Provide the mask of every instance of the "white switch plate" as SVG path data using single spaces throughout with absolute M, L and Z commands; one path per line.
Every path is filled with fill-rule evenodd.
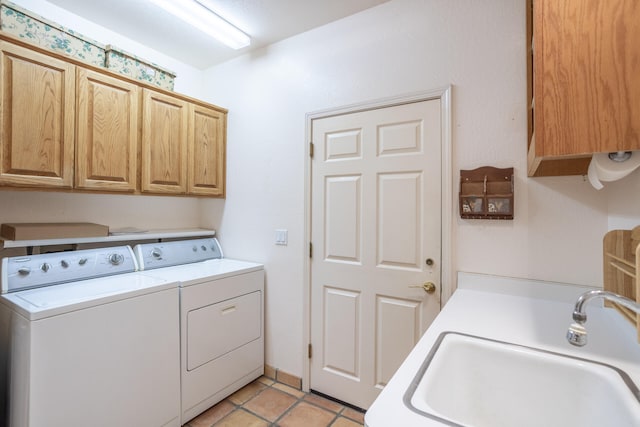
M 286 246 L 288 242 L 288 230 L 284 229 L 276 229 L 275 232 L 275 244 L 278 245 L 282 245 Z

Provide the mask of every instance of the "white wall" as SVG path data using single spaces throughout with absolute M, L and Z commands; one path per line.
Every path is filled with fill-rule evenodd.
M 609 188 L 598 192 L 580 177 L 527 179 L 526 174 L 526 111 L 525 2 L 508 0 L 481 1 L 419 0 L 394 0 L 378 7 L 284 41 L 209 70 L 206 98 L 229 108 L 228 139 L 228 197 L 224 205 L 219 201 L 203 201 L 203 224 L 220 218 L 219 231 L 228 256 L 252 259 L 266 263 L 267 364 L 301 376 L 303 371 L 303 264 L 307 251 L 304 233 L 305 113 L 403 94 L 453 85 L 453 124 L 454 180 L 457 184 L 459 170 L 483 166 L 516 167 L 516 215 L 513 221 L 460 220 L 456 211 L 453 242 L 456 270 L 594 285 L 601 284 L 601 240 L 608 227 Z M 289 229 L 289 247 L 273 245 L 275 228 Z
M 608 229 L 630 229 L 640 225 L 640 170 L 636 170 L 632 174 L 620 181 L 609 183 L 604 183 L 607 187 L 609 220 Z
M 0 223 L 15 222 L 49 222 L 82 221 L 101 223 L 116 228 L 129 226 L 143 228 L 179 228 L 199 226 L 200 220 L 199 200 L 194 198 L 151 196 L 72 194 L 67 193 L 0 190 Z M 102 27 L 96 25 L 47 2 L 42 0 L 13 0 L 16 4 L 104 44 L 113 44 L 127 51 L 177 72 L 175 91 L 192 96 L 198 96 L 202 93 L 203 72 L 166 56 Z
M 0 223 L 13 222 L 94 222 L 117 228 L 130 226 L 149 229 L 198 227 L 200 222 L 199 200 L 195 198 L 187 198 L 164 196 L 143 196 L 49 192 L 17 191 L 8 190 L 0 192 Z

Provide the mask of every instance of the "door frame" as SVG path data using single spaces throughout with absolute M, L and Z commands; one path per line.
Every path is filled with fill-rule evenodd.
M 456 288 L 453 254 L 452 250 L 454 201 L 453 192 L 451 108 L 451 99 L 452 85 L 441 88 L 375 100 L 307 113 L 305 119 L 306 123 L 305 158 L 304 222 L 303 245 L 304 254 L 303 277 L 303 346 L 302 351 L 303 363 L 302 390 L 308 392 L 310 387 L 310 359 L 308 355 L 308 345 L 311 335 L 311 260 L 308 254 L 311 235 L 311 167 L 310 147 L 312 139 L 312 121 L 316 119 L 417 102 L 440 99 L 441 103 L 441 203 L 442 207 L 441 226 L 441 273 L 440 282 L 441 286 L 440 301 L 441 309 Z

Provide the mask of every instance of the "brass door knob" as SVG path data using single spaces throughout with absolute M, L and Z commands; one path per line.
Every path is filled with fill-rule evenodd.
M 432 282 L 426 282 L 421 285 L 411 285 L 408 287 L 413 288 L 422 288 L 426 293 L 431 294 L 435 292 L 436 290 L 436 285 Z

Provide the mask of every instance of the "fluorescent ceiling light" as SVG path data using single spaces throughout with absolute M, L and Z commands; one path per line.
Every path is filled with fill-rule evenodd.
M 234 49 L 240 49 L 250 44 L 250 37 L 215 13 L 195 0 L 149 0 L 153 3 L 180 19 L 228 46 Z

